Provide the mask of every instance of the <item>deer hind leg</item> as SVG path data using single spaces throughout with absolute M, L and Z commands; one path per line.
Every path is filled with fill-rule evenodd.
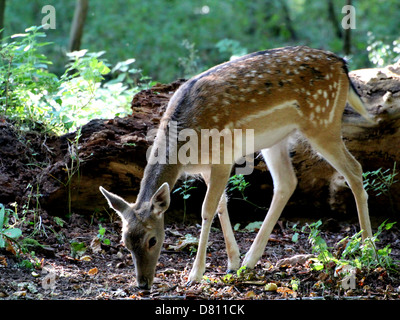
M 351 189 L 356 202 L 360 226 L 363 231 L 362 238 L 372 237 L 372 233 L 367 202 L 368 196 L 363 186 L 362 169 L 358 161 L 350 154 L 339 135 L 335 138 L 330 137 L 328 138 L 321 138 L 317 139 L 311 138 L 308 139 L 313 148 L 321 155 L 342 175 L 343 175 Z
M 228 273 L 233 271 L 239 269 L 240 265 L 240 251 L 234 236 L 233 230 L 231 224 L 227 207 L 227 197 L 225 191 L 222 196 L 218 205 L 217 211 L 221 226 L 224 236 L 226 247 L 227 254 L 228 258 Z M 208 186 L 210 178 L 210 173 L 203 173 L 202 175 L 206 184 Z
M 272 200 L 271 205 L 260 229 L 250 249 L 246 255 L 242 265 L 249 268 L 253 268 L 262 255 L 267 244 L 269 237 L 287 202 L 297 186 L 297 179 L 293 169 L 288 150 L 287 138 L 270 148 L 261 151 L 272 176 L 274 185 L 274 194 Z
M 202 224 L 197 255 L 192 269 L 189 275 L 189 283 L 200 281 L 205 271 L 206 250 L 211 226 L 214 217 L 219 203 L 224 192 L 232 167 L 231 165 L 212 165 L 210 175 L 208 186 L 204 201 L 202 207 Z

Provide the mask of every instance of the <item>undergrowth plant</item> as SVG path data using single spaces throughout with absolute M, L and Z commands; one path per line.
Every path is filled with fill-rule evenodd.
M 367 191 L 373 191 L 377 197 L 383 195 L 388 198 L 390 207 L 393 213 L 395 210 L 391 189 L 393 184 L 399 182 L 394 178 L 399 174 L 396 170 L 396 162 L 394 162 L 393 169 L 389 169 L 383 170 L 383 168 L 380 168 L 374 171 L 370 171 L 363 173 L 364 185 L 364 189 Z
M 186 201 L 190 198 L 191 194 L 190 195 L 190 190 L 196 189 L 198 187 L 193 186 L 193 184 L 195 181 L 195 179 L 190 179 L 183 181 L 181 186 L 177 188 L 172 192 L 174 193 L 178 193 L 182 196 L 184 203 L 184 211 L 183 222 L 184 224 L 186 220 L 186 216 L 187 210 Z
M 44 55 L 40 53 L 40 48 L 50 44 L 47 42 L 39 42 L 40 38 L 44 38 L 45 34 L 40 31 L 41 27 L 30 27 L 25 30 L 26 33 L 14 34 L 3 43 L 0 50 L 0 114 L 16 121 L 20 127 L 33 127 L 43 125 L 44 121 L 52 112 L 52 107 L 47 98 L 55 94 L 59 85 L 59 80 L 55 74 L 49 72 L 48 68 L 51 63 Z
M 18 244 L 17 240 L 22 234 L 22 230 L 16 227 L 12 224 L 10 224 L 10 216 L 13 216 L 14 212 L 10 209 L 6 209 L 3 204 L 0 204 L 0 248 L 5 248 L 9 246 L 13 247 Z
M 391 251 L 390 244 L 381 249 L 377 249 L 376 245 L 379 241 L 379 237 L 383 231 L 390 230 L 396 222 L 390 223 L 385 221 L 379 226 L 377 231 L 373 236 L 362 241 L 361 231 L 350 237 L 346 237 L 340 241 L 333 247 L 329 247 L 324 239 L 320 235 L 320 230 L 319 228 L 322 224 L 321 220 L 304 226 L 300 231 L 308 234 L 308 239 L 312 247 L 312 252 L 316 255 L 311 266 L 315 270 L 319 271 L 324 270 L 330 271 L 332 266 L 337 268 L 341 266 L 348 265 L 360 269 L 366 268 L 368 271 L 372 268 L 381 267 L 387 269 L 395 268 L 395 263 L 390 255 Z M 343 251 L 336 252 L 332 249 L 344 247 Z M 297 231 L 294 236 L 293 240 L 296 241 L 298 233 Z
M 188 56 L 186 57 L 179 57 L 178 60 L 180 67 L 182 68 L 184 77 L 189 78 L 199 73 L 200 69 L 198 61 L 198 52 L 195 48 L 195 44 L 190 42 L 186 39 L 182 41 L 182 47 L 184 47 L 187 51 Z
M 102 56 L 106 52 L 90 52 L 84 50 L 68 53 L 66 57 L 69 61 L 64 74 L 59 77 L 49 71 L 52 63 L 41 51 L 42 47 L 53 44 L 41 40 L 47 36 L 42 30 L 43 26 L 26 28 L 24 33 L 16 34 L 4 39 L 0 49 L 0 116 L 11 120 L 22 130 L 33 130 L 61 134 L 74 130 L 94 118 L 112 118 L 117 115 L 124 115 L 129 111 L 131 97 L 142 88 L 147 88 L 153 84 L 148 78 L 142 76 L 141 70 L 131 67 L 136 59 L 130 59 L 118 63 L 112 68 Z M 105 81 L 105 75 L 111 80 Z
M 268 208 L 259 206 L 248 199 L 247 194 L 246 196 L 245 191 L 250 185 L 250 183 L 245 180 L 244 175 L 240 174 L 238 175 L 233 175 L 230 179 L 229 178 L 227 191 L 230 193 L 237 191 L 239 192 L 241 196 L 240 198 L 234 197 L 231 199 L 239 200 L 243 201 L 253 206 L 258 209 L 260 209 L 266 211 L 268 210 Z
M 111 243 L 111 241 L 107 238 L 106 238 L 105 234 L 107 229 L 100 224 L 99 224 L 99 228 L 98 232 L 97 237 L 102 243 L 106 245 L 110 245 Z

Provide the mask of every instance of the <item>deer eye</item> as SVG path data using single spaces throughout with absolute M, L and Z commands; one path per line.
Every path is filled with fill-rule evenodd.
M 157 242 L 157 241 L 155 237 L 151 237 L 153 238 L 150 238 L 149 243 L 149 248 L 152 248 Z

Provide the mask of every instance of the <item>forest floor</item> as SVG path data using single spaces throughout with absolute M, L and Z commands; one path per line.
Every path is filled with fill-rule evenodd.
M 181 300 L 276 299 L 314 300 L 323 299 L 351 299 L 396 300 L 400 298 L 400 272 L 395 270 L 379 267 L 356 269 L 355 273 L 346 276 L 334 274 L 335 264 L 331 263 L 329 268 L 316 271 L 308 254 L 312 254 L 312 247 L 308 239 L 309 234 L 299 231 L 305 222 L 300 222 L 295 230 L 296 219 L 282 219 L 275 227 L 263 256 L 252 272 L 244 271 L 238 274 L 226 275 L 226 252 L 222 233 L 216 218 L 210 236 L 205 277 L 198 283 L 187 287 L 187 279 L 196 254 L 196 241 L 200 232 L 200 225 L 166 224 L 166 238 L 156 271 L 155 281 L 150 291 L 143 291 L 136 288 L 134 268 L 130 254 L 120 242 L 121 223 L 118 219 L 90 218 L 74 214 L 65 222 L 43 213 L 39 216 L 27 216 L 22 234 L 35 234 L 34 241 L 26 242 L 30 253 L 16 255 L 10 250 L 0 249 L 0 300 L 77 299 L 102 300 L 119 299 Z M 355 235 L 358 224 L 330 219 L 321 226 L 320 235 L 333 250 L 340 250 L 335 244 L 345 237 Z M 400 247 L 399 230 L 395 225 L 392 229 L 384 231 L 379 238 L 378 249 L 390 244 L 392 259 L 400 261 Z M 257 229 L 250 231 L 239 229 L 235 233 L 242 255 L 247 252 L 256 234 Z M 298 259 L 281 260 L 302 254 Z M 297 242 L 292 240 L 296 232 Z M 41 222 L 32 225 L 29 221 Z

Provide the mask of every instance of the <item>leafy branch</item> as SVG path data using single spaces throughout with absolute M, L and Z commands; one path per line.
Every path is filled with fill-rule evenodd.
M 230 192 L 237 191 L 239 192 L 241 196 L 240 198 L 234 197 L 231 199 L 239 200 L 243 201 L 261 210 L 268 211 L 268 208 L 264 207 L 262 207 L 249 200 L 245 193 L 245 191 L 250 185 L 250 183 L 245 180 L 244 175 L 240 174 L 241 175 L 235 175 L 230 178 L 228 182 L 228 187 L 227 191 Z
M 183 223 L 185 223 L 186 219 L 186 211 L 187 213 L 186 205 L 186 201 L 190 198 L 191 194 L 189 193 L 191 189 L 192 190 L 197 188 L 198 187 L 194 187 L 193 184 L 195 181 L 195 179 L 191 179 L 183 181 L 182 185 L 174 190 L 173 193 L 178 193 L 183 197 L 184 205 L 184 210 Z
M 363 173 L 364 183 L 363 181 L 364 188 L 367 192 L 371 190 L 374 192 L 377 197 L 381 195 L 388 197 L 389 202 L 392 212 L 396 211 L 394 207 L 393 197 L 391 193 L 391 188 L 394 183 L 399 182 L 394 178 L 399 174 L 396 171 L 396 162 L 394 162 L 393 169 L 388 169 L 384 170 L 381 168 L 375 171 L 370 171 Z

